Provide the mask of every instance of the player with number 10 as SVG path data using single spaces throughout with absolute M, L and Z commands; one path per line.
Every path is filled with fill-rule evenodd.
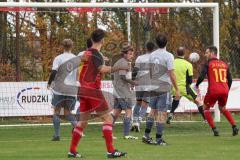
M 205 117 L 208 122 L 209 126 L 213 129 L 214 136 L 219 136 L 219 134 L 218 130 L 217 130 L 211 115 L 210 108 L 214 107 L 215 103 L 218 101 L 219 108 L 221 112 L 226 118 L 232 126 L 232 135 L 235 136 L 238 134 L 238 130 L 239 130 L 236 125 L 236 123 L 231 114 L 226 107 L 229 92 L 232 82 L 232 78 L 227 64 L 221 60 L 217 58 L 217 49 L 215 46 L 211 46 L 206 49 L 205 55 L 208 61 L 204 66 L 198 79 L 196 84 L 196 88 L 198 88 L 200 84 L 204 79 L 207 74 L 208 80 L 208 89 L 204 99 L 204 113 Z

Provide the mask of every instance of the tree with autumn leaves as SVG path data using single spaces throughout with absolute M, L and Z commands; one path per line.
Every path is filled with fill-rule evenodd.
M 0 59 L 1 57 L 0 81 L 15 81 L 14 78 L 3 78 L 6 77 L 12 77 L 16 75 L 16 67 L 20 67 L 21 77 L 20 81 L 42 81 L 48 78 L 52 63 L 53 58 L 62 52 L 60 45 L 61 41 L 65 38 L 71 38 L 75 44 L 74 53 L 78 53 L 86 48 L 85 43 L 91 32 L 98 27 L 102 27 L 108 32 L 102 52 L 110 58 L 119 53 L 122 45 L 127 44 L 127 38 L 126 9 L 102 9 L 105 11 L 94 10 L 89 10 L 74 12 L 67 9 L 57 9 L 49 8 L 47 9 L 36 9 L 32 11 L 19 12 L 19 23 L 16 27 L 16 12 L 10 11 L 0 12 Z M 202 59 L 198 64 L 194 64 L 196 74 L 199 69 L 199 63 L 203 63 L 204 59 L 202 54 L 207 46 L 213 44 L 212 34 L 213 30 L 212 25 L 212 13 L 210 9 L 204 8 L 192 9 L 174 8 L 169 9 L 167 13 L 161 13 L 153 11 L 142 13 L 131 10 L 131 31 L 132 43 L 137 53 L 140 54 L 144 52 L 144 44 L 149 40 L 154 40 L 155 35 L 159 32 L 163 32 L 167 33 L 169 40 L 168 50 L 174 53 L 180 45 L 186 47 L 188 54 L 194 51 L 200 53 Z M 240 10 L 238 0 L 229 0 L 227 4 L 224 0 L 219 1 L 220 9 L 220 44 L 221 58 L 228 61 L 234 77 L 238 77 L 240 73 L 240 37 L 240 18 L 239 20 Z M 20 66 L 16 66 L 16 28 L 19 27 L 19 56 Z M 5 70 L 7 68 L 11 69 L 11 74 Z M 213 2 L 209 0 L 200 1 L 203 2 Z M 173 0 L 170 2 L 178 2 Z

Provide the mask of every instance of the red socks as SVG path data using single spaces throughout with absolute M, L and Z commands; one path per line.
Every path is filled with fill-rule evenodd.
M 223 114 L 232 126 L 235 125 L 236 125 L 236 124 L 231 114 L 227 109 L 223 109 L 222 112 Z
M 113 148 L 113 143 L 112 130 L 113 126 L 112 128 L 112 124 L 103 124 L 102 128 L 103 136 L 104 136 L 107 149 L 108 152 L 111 153 L 115 151 L 114 146 Z
M 80 140 L 82 136 L 83 130 L 83 128 L 77 126 L 77 127 L 74 128 L 72 135 L 72 139 L 70 147 L 70 152 L 72 153 L 76 153 L 77 151 L 77 147 Z
M 108 152 L 111 153 L 115 151 L 114 147 L 113 146 L 112 129 L 112 124 L 103 124 L 102 129 L 103 134 L 104 136 L 107 149 Z M 83 130 L 81 127 L 75 127 L 73 132 L 72 135 L 72 139 L 70 147 L 70 152 L 75 153 L 77 152 L 77 147 L 80 140 L 82 136 Z
M 204 110 L 204 114 L 205 118 L 206 119 L 208 123 L 211 128 L 215 128 L 215 125 L 211 114 L 210 110 Z
M 231 114 L 227 109 L 223 109 L 222 112 L 223 114 L 232 126 L 236 125 L 236 124 Z M 206 119 L 207 120 L 210 127 L 213 128 L 215 127 L 215 125 L 211 115 L 211 112 L 208 110 L 204 110 L 204 114 Z

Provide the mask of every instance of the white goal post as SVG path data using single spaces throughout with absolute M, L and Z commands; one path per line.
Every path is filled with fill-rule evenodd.
M 86 3 L 66 2 L 61 3 L 57 2 L 0 2 L 0 8 L 3 7 L 23 7 L 44 8 L 79 8 L 86 8 L 84 7 L 91 8 L 212 8 L 213 10 L 213 42 L 215 46 L 219 49 L 219 4 L 217 3 L 105 3 Z M 220 121 L 220 113 L 219 109 L 215 105 L 215 121 L 218 122 Z M 218 53 L 218 57 L 220 57 L 219 52 Z

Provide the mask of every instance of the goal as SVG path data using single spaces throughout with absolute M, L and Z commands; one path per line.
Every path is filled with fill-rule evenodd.
M 168 49 L 174 53 L 177 47 L 181 45 L 186 46 L 188 53 L 194 52 L 203 53 L 206 46 L 213 44 L 219 49 L 219 7 L 218 3 L 81 3 L 63 2 L 65 3 L 47 2 L 42 3 L 32 2 L 0 2 L 0 13 L 1 19 L 0 23 L 4 26 L 1 30 L 1 39 L 4 39 L 4 43 L 0 45 L 1 52 L 5 49 L 6 54 L 0 53 L 2 58 L 0 73 L 0 87 L 0 105 L 4 108 L 0 110 L 0 117 L 23 116 L 44 116 L 51 115 L 52 111 L 50 103 L 51 95 L 50 91 L 46 90 L 46 81 L 49 75 L 53 58 L 62 50 L 58 45 L 63 38 L 71 38 L 75 44 L 75 54 L 85 49 L 85 42 L 91 31 L 98 27 L 102 28 L 109 33 L 103 48 L 103 53 L 110 57 L 115 54 L 120 52 L 121 46 L 127 43 L 131 43 L 136 49 L 137 54 L 144 53 L 144 43 L 149 40 L 154 40 L 154 35 L 158 32 L 163 32 L 167 33 L 169 40 Z M 193 106 L 190 102 L 184 101 L 181 106 L 186 107 L 178 111 L 194 111 Z M 111 81 L 105 81 L 103 87 L 105 86 L 105 90 L 111 92 Z M 220 113 L 217 106 L 215 109 L 215 121 L 220 121 Z M 196 76 L 199 70 L 199 65 L 204 62 L 202 59 L 199 63 L 194 65 Z M 36 95 L 41 95 L 39 102 L 36 102 Z M 202 90 L 206 90 L 206 85 L 204 85 Z M 21 99 L 24 94 L 26 99 Z M 106 77 L 107 80 L 111 77 Z M 8 81 L 7 83 L 2 81 Z

